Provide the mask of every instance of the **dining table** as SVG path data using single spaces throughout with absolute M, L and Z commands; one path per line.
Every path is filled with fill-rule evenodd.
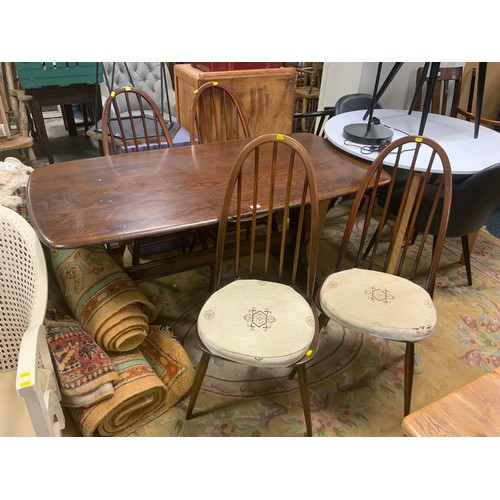
M 230 172 L 238 155 L 250 139 L 239 139 L 217 143 L 190 145 L 172 148 L 89 158 L 40 166 L 30 174 L 26 192 L 27 209 L 31 223 L 43 244 L 50 248 L 60 249 L 99 245 L 122 247 L 128 242 L 142 238 L 157 236 L 210 226 L 218 221 Z M 368 163 L 332 145 L 328 140 L 311 133 L 293 133 L 292 137 L 299 141 L 309 153 L 315 172 L 318 196 L 325 215 L 330 200 L 355 193 L 367 170 Z M 127 267 L 126 271 L 132 279 L 139 281 L 175 273 L 214 262 L 214 248 L 207 248 L 201 251 L 180 255 L 173 259 L 159 259 L 144 265 Z M 300 205 L 300 198 L 291 202 Z

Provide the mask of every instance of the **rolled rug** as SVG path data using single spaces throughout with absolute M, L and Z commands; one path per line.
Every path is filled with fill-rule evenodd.
M 118 379 L 119 375 L 112 361 L 106 353 L 75 319 L 65 317 L 57 320 L 45 319 L 47 341 L 56 373 L 61 394 L 61 405 L 69 407 L 89 406 L 109 397 L 114 393 L 112 382 Z
M 84 247 L 75 249 L 51 250 L 51 257 L 54 273 L 62 293 L 72 312 L 72 315 L 98 343 L 105 351 L 127 352 L 137 348 L 146 337 L 149 323 L 156 318 L 157 310 L 137 286 L 110 256 L 104 247 Z
M 141 348 L 125 354 L 111 354 L 110 356 L 119 374 L 119 379 L 114 382 L 114 392 L 113 396 L 87 408 L 71 408 L 71 412 L 83 436 L 126 436 L 165 412 L 186 395 L 192 385 L 194 369 L 183 347 L 166 332 L 151 328 Z

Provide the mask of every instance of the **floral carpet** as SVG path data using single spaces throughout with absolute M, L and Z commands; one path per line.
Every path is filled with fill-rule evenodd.
M 441 260 L 434 296 L 438 314 L 437 328 L 429 338 L 417 344 L 412 409 L 415 410 L 476 378 L 500 364 L 500 240 L 481 229 L 472 254 L 473 286 L 468 287 L 464 264 L 460 264 L 461 248 L 460 239 L 448 238 Z M 403 413 L 403 345 L 362 335 L 329 322 L 322 332 L 318 354 L 308 368 L 314 436 L 402 436 L 401 423 Z M 305 436 L 305 427 L 297 379 L 289 380 L 288 371 L 246 367 L 212 358 L 191 420 L 185 420 L 188 398 L 184 399 L 164 414 L 136 431 L 135 436 Z M 183 345 L 194 365 L 198 364 L 200 353 L 194 342 L 194 331 L 198 312 L 207 296 L 210 271 L 209 267 L 139 284 L 146 295 L 158 308 L 159 316 L 156 321 L 168 326 Z M 319 276 L 326 275 L 331 271 L 332 256 L 345 213 L 336 209 L 329 212 L 321 240 Z

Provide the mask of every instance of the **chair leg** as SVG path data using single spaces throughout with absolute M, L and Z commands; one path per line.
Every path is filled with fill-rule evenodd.
M 415 346 L 413 342 L 407 342 L 406 345 L 405 355 L 404 378 L 404 416 L 407 416 L 410 412 L 413 379 L 414 369 L 414 348 Z
M 196 375 L 191 389 L 191 393 L 187 411 L 186 414 L 186 419 L 188 420 L 192 418 L 192 414 L 194 406 L 203 382 L 210 358 L 210 355 L 203 351 L 200 361 L 196 370 Z
M 307 432 L 307 436 L 312 437 L 312 428 L 311 413 L 310 400 L 308 380 L 307 373 L 305 365 L 301 365 L 297 367 L 298 373 L 299 384 L 302 402 L 305 420 Z
M 470 286 L 472 286 L 472 275 L 471 270 L 470 255 L 469 242 L 468 235 L 465 235 L 461 237 L 463 256 L 464 261 L 466 269 L 468 284 Z

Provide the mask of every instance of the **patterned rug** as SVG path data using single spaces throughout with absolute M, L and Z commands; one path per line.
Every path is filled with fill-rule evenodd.
M 113 384 L 114 392 L 113 396 L 90 406 L 70 409 L 72 415 L 83 436 L 125 436 L 165 412 L 181 398 L 185 396 L 192 384 L 194 372 L 192 365 L 181 345 L 168 332 L 152 327 L 147 337 L 138 349 L 122 354 L 109 354 L 119 376 Z
M 416 409 L 446 394 L 500 364 L 500 240 L 481 230 L 472 254 L 473 286 L 468 288 L 464 265 L 460 264 L 461 248 L 459 239 L 447 240 L 440 267 L 434 297 L 438 313 L 438 325 L 432 336 L 416 346 L 416 361 L 412 409 Z M 309 369 L 313 426 L 313 436 L 400 436 L 403 405 L 403 345 L 360 335 L 330 322 L 322 332 L 320 350 Z M 296 379 L 289 381 L 287 372 L 247 367 L 212 359 L 195 410 L 195 418 L 185 421 L 187 398 L 134 433 L 138 436 L 303 436 L 305 431 L 302 408 Z M 192 335 L 199 309 L 208 295 L 210 268 L 199 269 L 138 285 L 159 311 L 157 322 L 169 326 L 184 346 L 195 367 L 200 356 Z M 342 219 L 345 215 L 341 207 L 329 213 L 321 243 L 319 276 L 328 274 L 334 261 L 335 246 L 342 231 Z
M 105 351 L 127 352 L 137 347 L 147 335 L 147 325 L 156 318 L 156 309 L 138 289 L 134 283 L 109 255 L 104 247 L 94 247 L 69 250 L 51 250 L 52 267 L 61 292 L 71 311 L 71 315 L 78 321 Z

